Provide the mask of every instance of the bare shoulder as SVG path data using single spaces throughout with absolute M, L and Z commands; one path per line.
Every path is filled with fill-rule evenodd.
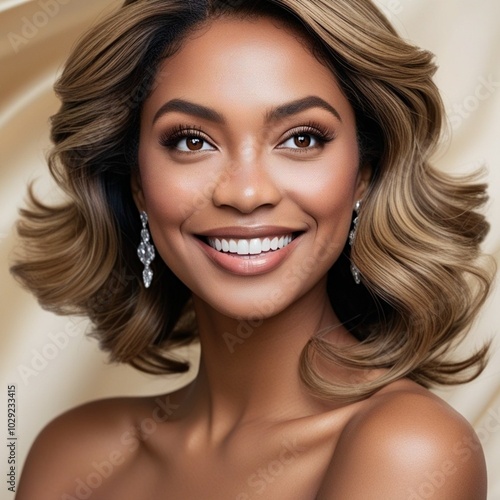
M 442 400 L 428 391 L 409 381 L 400 381 L 370 398 L 352 418 L 343 430 L 325 476 L 318 499 L 357 500 L 369 498 L 375 500 L 420 500 L 426 498 L 464 500 L 484 500 L 486 496 L 486 468 L 482 447 L 472 427 L 462 416 Z
M 41 500 L 59 498 L 67 500 L 75 498 L 87 498 L 102 481 L 117 473 L 123 473 L 136 459 L 143 449 L 148 437 L 160 423 L 166 421 L 173 413 L 176 407 L 172 400 L 172 395 L 154 397 L 107 399 L 88 403 L 68 411 L 51 421 L 40 433 L 32 446 L 23 469 L 16 498 L 18 500 Z

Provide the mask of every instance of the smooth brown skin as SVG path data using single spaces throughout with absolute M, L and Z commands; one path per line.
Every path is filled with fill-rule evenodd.
M 324 278 L 347 238 L 353 206 L 363 195 L 369 181 L 370 167 L 359 168 L 353 111 L 332 74 L 315 59 L 297 35 L 267 19 L 251 20 L 218 20 L 189 39 L 181 51 L 163 64 L 155 90 L 146 103 L 141 122 L 140 179 L 133 180 L 137 207 L 148 212 L 151 231 L 159 254 L 191 289 L 199 323 L 202 357 L 199 374 L 191 385 L 168 396 L 106 400 L 79 407 L 54 420 L 42 432 L 29 455 L 19 487 L 18 500 L 73 498 L 112 499 L 184 499 L 383 500 L 419 499 L 478 500 L 486 498 L 486 477 L 483 453 L 471 426 L 443 401 L 409 380 L 399 380 L 359 403 L 345 405 L 313 399 L 305 389 L 298 372 L 299 355 L 309 336 L 323 328 L 332 342 L 343 345 L 356 341 L 339 323 L 328 301 Z M 228 226 L 255 227 L 270 225 L 291 227 L 306 231 L 288 257 L 273 271 L 256 276 L 237 276 L 216 266 L 200 248 L 193 235 Z M 160 145 L 160 136 L 177 125 L 200 129 L 206 141 L 198 151 L 184 153 Z M 336 109 L 341 119 L 323 108 L 313 107 L 268 123 L 265 114 L 277 106 L 309 96 L 319 96 Z M 312 122 L 334 132 L 336 138 L 322 146 L 306 146 L 304 152 L 287 133 Z M 159 109 L 171 99 L 183 99 L 215 110 L 226 119 L 223 124 L 182 111 L 168 111 L 152 122 Z M 260 327 L 248 320 L 252 333 L 229 349 L 222 332 L 233 332 L 258 311 L 265 316 Z M 358 380 L 378 374 L 329 366 L 324 373 L 333 380 Z M 298 274 L 309 256 L 320 256 L 306 273 Z M 178 139 L 177 148 L 185 149 L 189 141 Z M 91 486 L 82 490 L 82 481 Z

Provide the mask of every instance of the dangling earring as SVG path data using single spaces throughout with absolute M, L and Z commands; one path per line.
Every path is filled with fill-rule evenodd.
M 153 276 L 153 272 L 149 266 L 152 262 L 155 256 L 155 251 L 154 247 L 150 242 L 150 235 L 147 228 L 148 216 L 143 210 L 140 215 L 142 224 L 141 237 L 141 241 L 137 250 L 137 252 L 139 259 L 144 266 L 143 275 L 143 281 L 145 288 L 149 288 L 151 284 Z
M 356 216 L 353 221 L 353 228 L 349 234 L 349 245 L 351 246 L 354 244 L 358 227 L 359 219 L 359 214 L 361 206 L 361 200 L 358 200 L 355 205 L 354 210 L 356 212 Z M 350 269 L 353 277 L 356 284 L 359 285 L 361 282 L 359 269 L 351 262 Z

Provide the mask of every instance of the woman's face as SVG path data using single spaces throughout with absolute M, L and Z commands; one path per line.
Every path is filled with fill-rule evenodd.
M 188 286 L 195 296 L 222 313 L 232 317 L 272 316 L 307 294 L 320 290 L 325 294 L 325 276 L 346 243 L 355 201 L 361 198 L 368 182 L 369 172 L 363 168 L 360 172 L 354 113 L 331 72 L 312 55 L 299 35 L 269 19 L 261 18 L 252 20 L 219 19 L 188 39 L 181 50 L 161 65 L 154 90 L 145 103 L 141 119 L 139 156 L 140 176 L 132 182 L 137 206 L 148 213 L 150 230 L 158 253 L 175 274 Z

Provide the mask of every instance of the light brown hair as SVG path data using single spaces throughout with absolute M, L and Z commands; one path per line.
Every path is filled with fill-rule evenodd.
M 167 352 L 174 346 L 193 341 L 197 333 L 190 305 L 190 292 L 158 257 L 153 264 L 155 279 L 147 291 L 141 284 L 141 266 L 136 254 L 140 231 L 139 215 L 131 197 L 130 178 L 136 168 L 140 107 L 153 88 L 159 62 L 177 51 L 192 30 L 220 16 L 272 16 L 300 30 L 315 56 L 332 70 L 355 111 L 361 161 L 371 166 L 374 173 L 370 189 L 364 198 L 356 240 L 351 252 L 348 244 L 328 275 L 328 291 L 336 314 L 361 342 L 343 351 L 325 341 L 320 334 L 313 335 L 301 354 L 301 374 L 309 389 L 318 396 L 352 401 L 363 398 L 390 382 L 406 376 L 427 387 L 436 383 L 451 384 L 473 379 L 484 367 L 487 345 L 464 360 L 452 361 L 446 356 L 448 348 L 469 329 L 490 288 L 491 272 L 479 264 L 480 246 L 489 226 L 478 210 L 486 201 L 485 186 L 476 182 L 474 177 L 455 179 L 433 168 L 429 160 L 440 138 L 444 109 L 432 77 L 435 71 L 432 55 L 402 40 L 377 8 L 368 0 L 141 0 L 125 2 L 123 7 L 89 31 L 74 50 L 55 89 L 63 105 L 52 119 L 53 149 L 49 157 L 49 170 L 67 196 L 67 202 L 59 206 L 46 206 L 30 192 L 30 208 L 24 209 L 17 228 L 24 245 L 24 253 L 11 270 L 38 298 L 43 307 L 61 314 L 85 314 L 93 321 L 93 334 L 114 361 L 125 362 L 152 373 L 170 373 L 188 370 L 188 364 Z M 371 381 L 361 379 L 346 385 L 336 384 L 319 374 L 314 360 L 318 356 L 337 364 L 363 369 L 385 368 L 384 376 Z M 362 285 L 356 287 L 348 270 L 351 260 L 362 274 Z

